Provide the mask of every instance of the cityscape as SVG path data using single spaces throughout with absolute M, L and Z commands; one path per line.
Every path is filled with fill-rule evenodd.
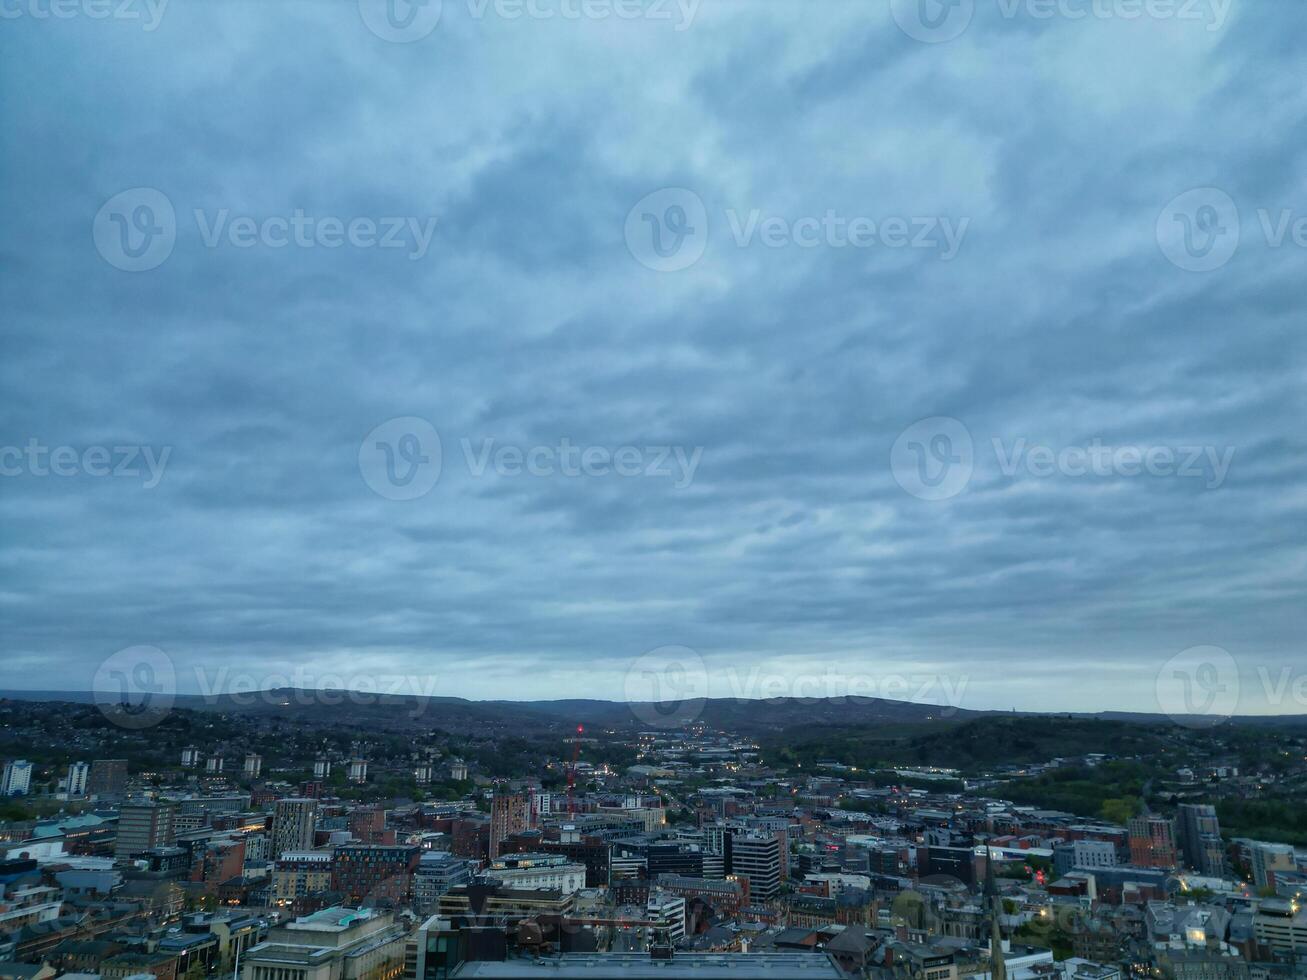
M 0 0 L 0 933 L 0 980 L 1307 980 L 1307 0 Z
M 0 977 L 65 976 L 343 980 L 569 977 L 950 978 L 1299 977 L 1307 950 L 1307 724 L 1295 717 L 1203 725 L 1086 716 L 972 712 L 961 718 L 902 718 L 912 706 L 870 702 L 840 706 L 901 715 L 879 724 L 771 726 L 792 709 L 819 714 L 823 703 L 504 702 L 462 715 L 408 697 L 355 696 L 391 722 L 365 723 L 343 692 L 275 691 L 254 699 L 151 711 L 142 700 L 8 698 L 0 703 L 0 749 L 8 755 L 0 788 Z M 737 731 L 705 722 L 728 708 L 738 713 Z

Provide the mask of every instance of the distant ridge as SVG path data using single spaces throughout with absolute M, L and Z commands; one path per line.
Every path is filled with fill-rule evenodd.
M 632 731 L 674 728 L 693 721 L 713 728 L 750 734 L 808 726 L 813 728 L 888 725 L 950 725 L 985 716 L 1062 716 L 1148 724 L 1208 724 L 1211 720 L 1200 716 L 1171 717 L 1161 713 L 1109 711 L 1095 712 L 1023 712 L 978 710 L 880 698 L 784 698 L 768 699 L 710 698 L 684 702 L 624 702 L 593 699 L 562 699 L 537 701 L 475 700 L 453 697 L 329 690 L 280 689 L 209 696 L 181 694 L 173 698 L 174 708 L 262 717 L 294 715 L 311 723 L 368 726 L 397 732 L 439 728 L 449 731 L 517 730 L 533 733 L 568 730 L 578 724 L 591 728 Z M 0 698 L 24 702 L 94 704 L 95 692 L 3 690 Z M 1229 720 L 1242 725 L 1307 725 L 1307 714 L 1267 716 L 1237 716 Z

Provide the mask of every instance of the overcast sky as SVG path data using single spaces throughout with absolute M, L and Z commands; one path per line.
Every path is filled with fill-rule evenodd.
M 147 644 L 165 652 L 182 692 L 248 679 L 382 688 L 421 682 L 438 694 L 515 699 L 635 696 L 694 682 L 719 695 L 881 693 L 967 707 L 1158 710 L 1157 675 L 1191 647 L 1221 647 L 1237 665 L 1241 711 L 1307 711 L 1304 594 L 1307 221 L 1303 7 L 1292 3 L 992 0 L 893 0 L 585 0 L 455 0 L 385 9 L 380 0 L 60 0 L 2 0 L 0 4 L 0 257 L 4 358 L 0 688 L 87 689 L 114 651 Z

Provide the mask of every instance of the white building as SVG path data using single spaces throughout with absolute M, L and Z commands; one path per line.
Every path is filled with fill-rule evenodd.
M 585 887 L 585 868 L 583 864 L 567 862 L 563 855 L 547 854 L 541 855 L 516 854 L 505 856 L 482 873 L 487 880 L 498 882 L 508 887 L 523 889 L 557 889 L 566 894 L 577 892 Z
M 32 764 L 24 760 L 15 760 L 5 763 L 0 780 L 0 796 L 9 796 L 26 795 L 30 790 Z
M 668 939 L 673 944 L 685 937 L 686 913 L 686 899 L 682 896 L 676 896 L 661 892 L 656 892 L 651 894 L 647 904 L 647 912 L 649 919 L 655 923 L 654 928 L 666 931 Z
M 71 764 L 68 770 L 65 790 L 67 798 L 86 796 L 87 782 L 90 767 L 87 762 L 79 761 Z

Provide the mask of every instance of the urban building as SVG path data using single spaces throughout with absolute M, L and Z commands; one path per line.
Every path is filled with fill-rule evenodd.
M 510 835 L 522 832 L 528 829 L 529 814 L 527 800 L 522 794 L 496 793 L 492 798 L 489 847 L 489 858 L 493 861 L 500 856 L 502 842 Z
M 1130 818 L 1128 825 L 1131 864 L 1140 867 L 1173 869 L 1177 864 L 1177 856 L 1175 827 L 1170 819 L 1153 813 Z
M 413 899 L 415 908 L 420 914 L 429 915 L 437 906 L 439 898 L 453 888 L 470 882 L 476 866 L 473 862 L 442 851 L 432 851 L 421 854 L 413 879 Z
M 747 878 L 750 895 L 754 901 L 767 901 L 779 894 L 781 878 L 781 842 L 775 834 L 736 834 L 732 840 L 731 874 Z
M 126 792 L 127 780 L 127 761 L 123 759 L 100 759 L 92 761 L 87 779 L 87 794 L 92 797 L 105 798 L 114 798 L 123 796 Z
M 565 894 L 571 894 L 585 887 L 586 869 L 583 864 L 569 862 L 564 855 L 544 854 L 511 854 L 496 860 L 482 874 L 486 879 L 515 889 L 555 889 Z
M 285 852 L 310 850 L 313 845 L 319 803 L 316 799 L 297 797 L 280 799 L 274 804 L 273 821 L 271 832 L 271 854 L 274 860 Z
M 272 875 L 273 882 L 272 899 L 279 906 L 290 906 L 298 899 L 314 894 L 328 891 L 331 887 L 333 875 L 333 852 L 328 849 L 318 850 L 287 850 L 280 853 L 274 860 Z
M 125 804 L 120 807 L 114 855 L 118 859 L 131 859 L 140 854 L 158 848 L 171 848 L 175 841 L 175 829 L 174 825 L 175 807 L 165 804 Z
M 1251 849 L 1251 864 L 1255 885 L 1260 889 L 1275 888 L 1277 873 L 1296 872 L 1296 862 L 1294 849 L 1291 845 L 1261 842 L 1255 842 Z
M 1178 808 L 1177 823 L 1180 844 L 1185 861 L 1188 866 L 1204 875 L 1218 877 L 1223 874 L 1225 865 L 1224 846 L 1221 839 L 1219 823 L 1215 807 L 1208 804 L 1180 804 Z
M 391 913 L 378 910 L 330 907 L 271 929 L 266 940 L 247 950 L 240 962 L 242 980 L 394 980 L 403 974 L 405 929 L 395 923 Z
M 394 901 L 408 901 L 411 895 L 412 877 L 417 868 L 420 854 L 419 848 L 411 845 L 348 844 L 337 847 L 334 854 L 332 888 L 342 893 L 346 902 L 353 903 L 383 899 Z
M 29 794 L 33 767 L 31 763 L 25 760 L 13 760 L 5 763 L 0 778 L 0 796 L 15 796 Z
M 68 769 L 65 788 L 67 797 L 71 799 L 87 795 L 90 767 L 88 763 L 83 761 L 71 763 Z

